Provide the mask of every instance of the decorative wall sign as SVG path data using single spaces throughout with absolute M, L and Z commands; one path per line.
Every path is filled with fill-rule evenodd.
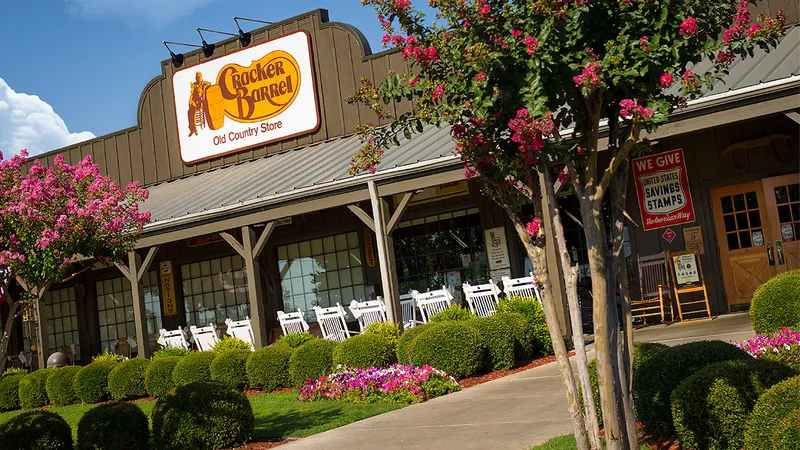
M 667 228 L 662 235 L 663 239 L 665 239 L 668 243 L 672 243 L 675 238 L 677 235 L 671 228 Z
M 177 315 L 177 303 L 175 291 L 175 285 L 173 269 L 171 261 L 165 261 L 160 263 L 160 275 L 163 312 L 163 316 L 172 316 Z
M 661 153 L 633 159 L 633 171 L 644 231 L 695 222 L 695 215 L 689 185 L 683 150 L 679 149 Z
M 696 226 L 683 228 L 685 246 L 686 250 L 693 251 L 701 255 L 704 254 L 704 241 L 702 233 L 701 226 Z
M 488 264 L 491 270 L 496 270 L 510 267 L 510 261 L 504 227 L 497 227 L 485 230 L 485 242 L 487 250 Z
M 467 180 L 461 180 L 427 188 L 421 192 L 414 195 L 408 205 L 411 206 L 436 201 L 443 200 L 449 198 L 466 195 L 469 193 L 469 186 Z M 398 194 L 394 196 L 394 203 L 397 207 L 404 194 Z
M 187 164 L 308 133 L 317 129 L 320 123 L 310 46 L 310 35 L 304 31 L 298 31 L 182 69 L 173 74 L 172 83 L 181 158 Z
M 369 230 L 364 230 L 364 236 L 365 256 L 367 267 L 372 268 L 376 267 L 376 258 L 372 238 L 373 233 Z

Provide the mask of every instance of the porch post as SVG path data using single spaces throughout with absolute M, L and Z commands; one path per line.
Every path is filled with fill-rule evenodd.
M 386 217 L 387 208 L 384 201 L 379 197 L 377 187 L 374 181 L 368 181 L 368 187 L 370 195 L 373 215 L 374 228 L 376 236 L 379 262 L 384 300 L 389 307 L 387 311 L 388 320 L 399 324 L 402 323 L 402 312 L 399 301 L 399 290 L 396 290 L 397 284 L 392 282 L 393 278 L 396 278 L 394 267 L 393 251 L 391 238 L 387 232 L 386 225 L 387 222 Z
M 260 250 L 256 248 L 257 241 L 255 230 L 249 226 L 242 227 L 242 244 L 246 269 L 246 274 L 248 282 L 248 297 L 250 308 L 250 317 L 254 335 L 254 345 L 256 349 L 262 348 L 268 344 L 268 335 L 266 327 L 266 320 L 264 296 L 263 282 L 261 276 L 261 270 L 258 258 Z M 262 242 L 267 242 L 265 238 Z
M 128 255 L 128 263 L 127 267 L 117 263 L 118 268 L 128 280 L 131 286 L 134 312 L 134 323 L 137 345 L 137 353 L 139 358 L 148 359 L 151 355 L 151 350 L 149 346 L 149 335 L 147 327 L 146 308 L 144 296 L 142 278 L 149 268 L 156 256 L 159 246 L 154 246 L 149 249 L 146 256 L 143 261 L 141 257 L 135 250 L 130 251 Z
M 36 310 L 37 332 L 37 356 L 39 369 L 43 369 L 46 368 L 46 360 L 49 356 L 49 339 L 46 320 L 43 321 L 44 315 L 41 313 L 44 306 L 42 299 L 47 289 L 47 287 L 40 289 L 33 289 L 32 294 L 36 296 Z

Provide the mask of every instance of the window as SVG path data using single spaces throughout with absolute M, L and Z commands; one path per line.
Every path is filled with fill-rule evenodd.
M 161 301 L 159 287 L 159 276 L 158 271 L 151 271 L 144 275 L 143 280 L 143 291 L 145 303 L 148 329 L 148 333 L 152 335 L 157 334 L 162 327 Z
M 774 190 L 778 212 L 778 219 L 780 224 L 781 236 L 783 241 L 799 240 L 800 236 L 800 184 L 796 183 L 787 185 L 774 187 Z
M 76 358 L 79 358 L 79 351 L 77 347 L 80 341 L 78 329 L 76 310 L 75 292 L 74 288 L 70 287 L 46 292 L 42 299 L 45 305 L 45 313 L 48 336 L 48 348 L 50 352 L 63 351 L 63 347 L 69 347 L 72 343 L 76 344 Z
M 474 208 L 401 222 L 393 235 L 394 241 L 397 271 L 401 295 L 413 289 L 422 292 L 440 288 L 444 286 L 456 288 L 456 296 L 460 295 L 460 285 L 465 282 L 480 282 L 488 279 L 489 270 L 478 208 Z
M 357 231 L 278 247 L 278 264 L 281 281 L 284 311 L 295 311 L 299 308 L 304 311 L 312 311 L 314 306 L 327 307 L 333 306 L 338 302 L 346 306 L 352 299 L 365 300 L 365 290 L 361 255 Z M 307 314 L 305 318 L 309 321 L 316 320 L 313 314 Z M 349 310 L 345 308 L 348 315 Z
M 117 341 L 121 338 L 127 338 L 133 347 L 136 340 L 135 321 L 133 306 L 132 288 L 129 279 L 122 277 L 100 281 L 95 284 L 97 297 L 101 348 L 110 352 L 114 352 Z M 142 279 L 148 329 L 148 333 L 155 334 L 161 327 L 161 317 L 160 296 L 158 288 L 158 271 L 150 271 Z
M 732 250 L 744 249 L 764 245 L 764 241 L 757 192 L 748 192 L 743 194 L 736 194 L 731 196 L 721 197 L 723 220 L 728 248 Z
M 183 293 L 187 325 L 205 326 L 209 324 L 223 323 L 227 317 L 233 320 L 241 320 L 249 315 L 249 303 L 247 293 L 247 283 L 243 258 L 237 255 L 187 264 L 181 266 Z

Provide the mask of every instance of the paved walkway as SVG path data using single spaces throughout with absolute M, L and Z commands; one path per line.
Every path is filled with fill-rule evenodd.
M 372 450 L 457 449 L 461 450 L 480 449 L 525 449 L 553 437 L 571 432 L 560 375 L 555 364 L 548 364 L 467 389 L 460 392 L 370 418 L 281 446 L 285 450 L 367 449 Z M 634 336 L 637 341 L 661 342 L 674 345 L 690 341 L 712 339 L 726 340 L 751 338 L 753 334 L 747 313 L 722 316 L 712 321 L 664 326 L 659 325 L 636 331 Z

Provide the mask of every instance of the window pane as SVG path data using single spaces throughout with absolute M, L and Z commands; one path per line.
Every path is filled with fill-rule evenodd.
M 745 194 L 746 198 L 747 208 L 750 209 L 758 209 L 758 201 L 757 196 L 755 192 L 749 192 Z
M 780 205 L 779 207 L 778 205 L 778 210 L 779 220 L 781 223 L 792 222 L 791 210 L 789 205 Z
M 800 184 L 795 183 L 797 184 L 792 184 L 788 186 L 789 197 L 790 201 L 795 202 L 800 201 Z
M 749 212 L 750 226 L 753 228 L 761 227 L 761 222 L 760 215 L 758 210 L 754 210 L 756 211 L 751 211 Z M 729 231 L 733 231 L 731 230 L 726 230 Z
M 727 236 L 728 246 L 729 250 L 735 250 L 739 249 L 739 242 L 737 237 L 737 233 L 733 232 L 735 233 L 728 233 Z
M 738 229 L 741 230 L 747 229 L 749 228 L 748 224 L 747 213 L 743 212 L 741 212 L 736 214 L 736 218 Z
M 795 203 L 791 204 L 791 209 L 792 213 L 793 221 L 800 221 L 800 201 L 799 203 Z
M 746 209 L 745 201 L 744 199 L 744 195 L 742 194 L 736 194 L 738 195 L 734 195 L 734 205 L 735 211 L 742 211 Z
M 733 211 L 733 204 L 732 197 L 728 196 L 726 197 L 722 197 L 721 199 L 722 209 L 723 213 L 732 213 Z
M 775 188 L 775 192 L 776 202 L 777 204 L 781 204 L 788 203 L 789 199 L 788 192 L 786 186 L 780 186 Z
M 740 242 L 741 248 L 748 248 L 752 247 L 750 230 L 746 231 L 743 231 L 739 232 Z

